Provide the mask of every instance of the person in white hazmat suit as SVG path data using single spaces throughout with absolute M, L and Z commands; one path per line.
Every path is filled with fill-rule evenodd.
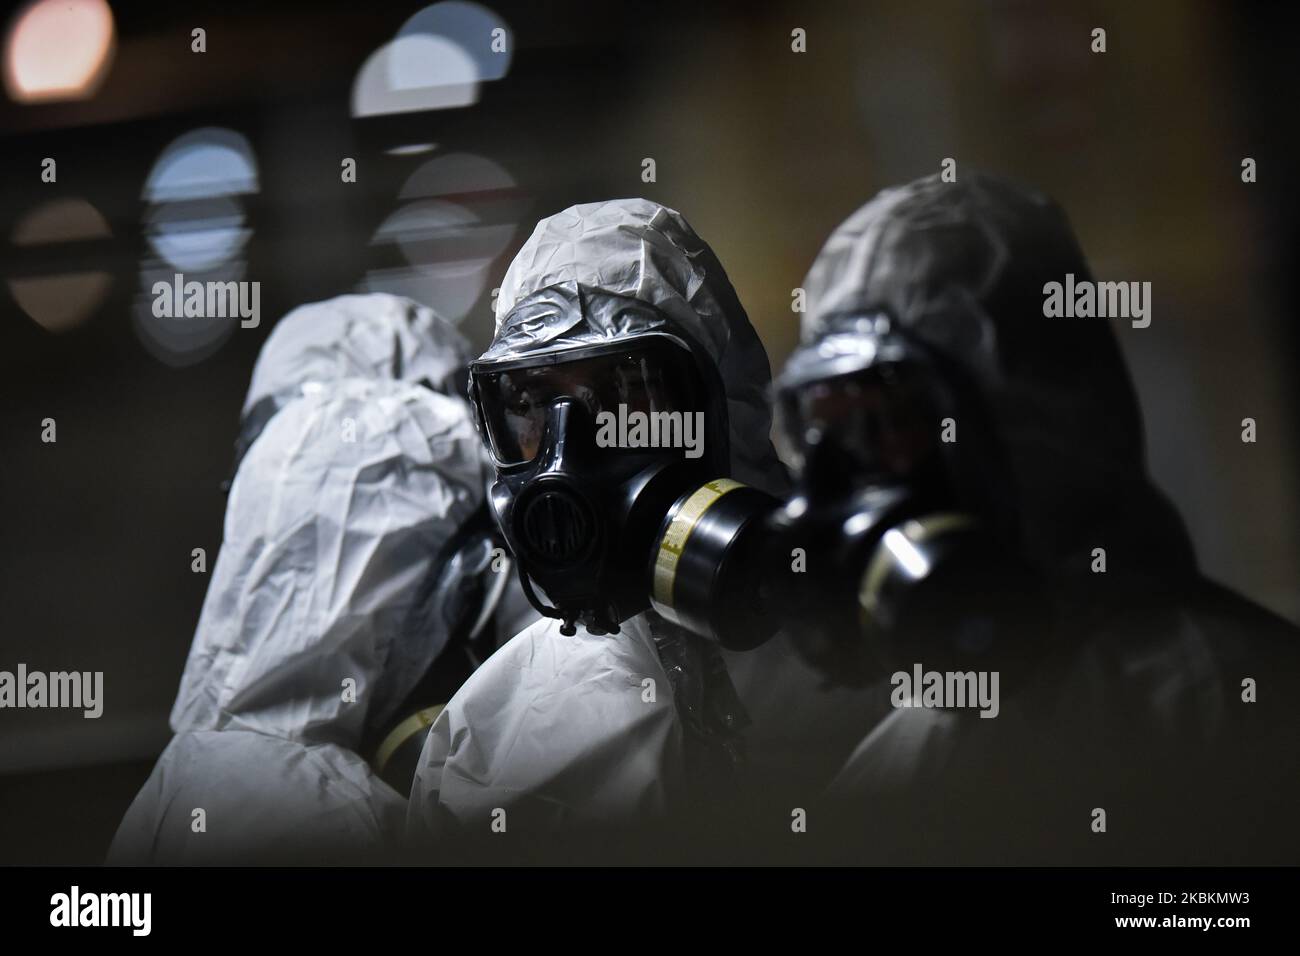
M 646 528 L 657 525 L 678 492 L 726 478 L 779 495 L 787 479 L 769 439 L 768 359 L 717 257 L 677 212 L 646 200 L 628 199 L 575 206 L 540 222 L 509 267 L 498 299 L 495 341 L 471 368 L 471 398 L 498 471 L 490 502 L 536 606 L 547 616 L 509 642 L 465 683 L 431 727 L 410 796 L 410 828 L 417 839 L 471 840 L 494 831 L 537 835 L 572 828 L 643 824 L 692 807 L 709 786 L 735 780 L 749 711 L 763 702 L 746 696 L 747 680 L 733 686 L 718 647 L 669 621 L 646 604 Z M 637 434 L 636 416 L 664 413 L 699 423 L 702 440 L 686 449 L 651 447 L 653 436 Z
M 466 343 L 455 328 L 416 302 L 385 295 L 350 295 L 297 308 L 278 324 L 261 351 L 244 408 L 237 469 L 226 509 L 224 537 L 171 717 L 173 737 L 121 823 L 108 862 L 167 864 L 277 862 L 373 858 L 399 839 L 405 815 L 406 789 L 395 790 L 367 763 L 370 747 L 392 724 L 468 612 L 474 576 L 495 577 L 479 561 L 448 550 L 481 511 L 488 473 L 468 407 L 454 386 L 468 359 Z M 518 613 L 502 626 L 519 627 Z

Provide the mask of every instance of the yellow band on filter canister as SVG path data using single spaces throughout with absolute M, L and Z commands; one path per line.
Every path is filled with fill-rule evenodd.
M 879 610 L 883 586 L 891 568 L 891 557 L 887 540 L 882 540 L 883 546 L 877 547 L 860 582 L 858 598 L 860 622 L 864 630 L 869 629 L 872 620 Z M 906 539 L 914 544 L 922 544 L 941 534 L 956 530 L 966 530 L 977 526 L 976 520 L 970 515 L 943 512 L 918 519 L 909 519 L 902 525 L 901 532 Z
M 705 483 L 689 496 L 676 513 L 660 542 L 654 568 L 652 593 L 656 603 L 670 610 L 673 606 L 673 592 L 678 564 L 682 553 L 695 527 L 706 511 L 724 495 L 746 485 L 731 479 L 723 478 Z
M 439 704 L 418 711 L 400 722 L 385 738 L 377 750 L 374 759 L 373 766 L 376 773 L 382 774 L 388 762 L 399 748 L 414 735 L 430 727 L 446 705 Z

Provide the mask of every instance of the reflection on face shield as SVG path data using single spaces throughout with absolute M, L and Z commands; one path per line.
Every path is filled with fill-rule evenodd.
M 603 411 L 618 415 L 621 410 L 651 414 L 702 410 L 701 391 L 689 352 L 659 336 L 635 344 L 604 347 L 586 357 L 574 358 L 572 351 L 474 371 L 473 375 L 490 451 L 500 465 L 514 465 L 534 461 L 540 449 L 548 409 L 558 398 L 572 398 L 583 405 L 594 421 Z

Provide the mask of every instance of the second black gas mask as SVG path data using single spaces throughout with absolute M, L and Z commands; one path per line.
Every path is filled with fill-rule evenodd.
M 1014 682 L 1026 658 L 1020 645 L 1037 641 L 1042 621 L 1038 586 L 987 493 L 985 476 L 972 474 L 971 458 L 981 463 L 996 455 L 980 429 L 975 403 L 960 400 L 926 351 L 891 331 L 886 317 L 867 317 L 851 324 L 842 334 L 796 351 L 776 385 L 778 438 L 799 475 L 797 490 L 786 503 L 731 481 L 711 481 L 675 502 L 657 538 L 652 605 L 662 615 L 735 650 L 753 647 L 782 630 L 806 659 L 832 682 L 859 686 L 917 661 L 943 670 L 1000 669 Z M 959 416 L 970 453 L 964 457 L 951 449 Z
M 539 612 L 563 621 L 563 633 L 573 633 L 579 623 L 595 634 L 617 631 L 621 622 L 649 607 L 648 564 L 656 534 L 676 500 L 699 485 L 726 473 L 727 453 L 725 400 L 690 345 L 675 335 L 648 333 L 607 343 L 525 353 L 508 361 L 476 362 L 471 367 L 471 395 L 498 474 L 489 498 L 501 530 L 516 557 L 524 590 Z
M 783 552 L 805 549 L 808 575 L 791 575 L 787 634 L 810 662 L 837 683 L 861 684 L 917 662 L 942 670 L 999 669 L 1014 683 L 1033 657 L 1032 647 L 1044 641 L 1045 612 L 1040 584 L 1016 545 L 1013 519 L 996 487 L 998 453 L 975 394 L 929 350 L 893 329 L 887 316 L 873 315 L 843 320 L 830 335 L 795 352 L 776 384 L 778 439 L 800 475 L 798 493 L 772 517 L 771 536 Z

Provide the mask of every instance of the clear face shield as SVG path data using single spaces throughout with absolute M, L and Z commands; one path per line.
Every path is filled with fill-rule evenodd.
M 594 422 L 605 412 L 626 420 L 629 415 L 691 414 L 706 410 L 704 390 L 689 350 L 665 336 L 656 335 L 625 342 L 525 357 L 513 362 L 471 366 L 472 390 L 489 450 L 498 466 L 511 467 L 534 461 L 540 451 L 549 408 L 559 399 L 568 398 L 582 405 Z
M 864 483 L 888 483 L 906 481 L 936 454 L 941 419 L 922 368 L 909 363 L 889 363 L 806 383 L 779 393 L 776 403 L 776 438 L 780 452 L 798 472 L 807 466 L 811 450 L 823 442 L 832 442 L 850 463 L 855 476 Z

